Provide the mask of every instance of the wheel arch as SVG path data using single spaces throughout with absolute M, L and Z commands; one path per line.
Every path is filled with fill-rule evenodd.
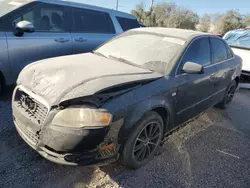
M 163 121 L 164 125 L 164 133 L 165 133 L 169 130 L 166 130 L 170 127 L 168 127 L 170 122 L 169 123 L 170 119 L 170 115 L 169 111 L 166 107 L 160 106 L 159 107 L 155 107 L 152 109 L 150 110 L 153 111 L 160 115 Z
M 166 133 L 173 127 L 174 123 L 174 114 L 173 105 L 169 102 L 165 100 L 158 98 L 160 99 L 149 99 L 145 101 L 139 103 L 129 109 L 128 108 L 128 112 L 124 118 L 124 124 L 120 130 L 119 135 L 119 143 L 123 144 L 127 139 L 137 122 L 146 114 L 151 111 L 158 113 L 161 117 L 164 123 L 164 133 Z

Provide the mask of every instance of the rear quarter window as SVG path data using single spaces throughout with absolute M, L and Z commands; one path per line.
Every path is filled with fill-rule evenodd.
M 119 23 L 123 30 L 124 31 L 131 30 L 129 29 L 139 28 L 140 26 L 140 25 L 136 19 L 132 19 L 120 17 L 116 17 Z
M 229 46 L 227 44 L 226 46 L 228 55 L 228 59 L 232 58 L 233 57 L 234 57 L 233 53 Z

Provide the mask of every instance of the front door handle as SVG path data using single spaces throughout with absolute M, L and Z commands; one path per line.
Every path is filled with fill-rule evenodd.
M 210 78 L 213 82 L 216 78 L 215 75 L 211 75 Z
M 235 68 L 231 68 L 230 71 L 230 72 L 234 72 L 236 69 Z
M 62 43 L 69 42 L 69 39 L 61 38 L 57 39 L 55 39 L 55 43 L 56 42 Z
M 81 38 L 75 38 L 74 40 L 75 42 L 79 42 L 84 43 L 82 42 L 87 42 L 87 39 Z

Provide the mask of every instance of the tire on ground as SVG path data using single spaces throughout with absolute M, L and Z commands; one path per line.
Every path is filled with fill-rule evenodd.
M 126 167 L 132 169 L 137 169 L 145 165 L 146 164 L 152 159 L 156 152 L 160 144 L 163 137 L 164 131 L 164 125 L 163 121 L 161 117 L 157 112 L 152 111 L 147 113 L 135 124 L 135 125 L 128 138 L 123 148 L 121 155 L 121 163 Z M 154 140 L 156 144 L 155 145 L 153 149 L 151 145 L 149 149 L 147 147 L 148 145 L 143 147 L 147 148 L 146 152 L 151 150 L 152 149 L 151 153 L 149 152 L 147 153 L 148 155 L 145 160 L 139 161 L 137 160 L 135 155 L 134 152 L 135 146 L 138 142 L 137 138 L 138 136 L 144 134 L 141 132 L 146 130 L 144 129 L 147 127 L 146 131 L 151 131 L 152 123 L 157 123 L 153 126 L 152 130 L 154 127 L 158 127 L 157 130 L 159 130 L 159 140 Z M 153 136 L 152 134 L 151 136 L 151 132 L 148 133 L 150 133 L 148 137 Z
M 222 109 L 226 109 L 231 102 L 230 100 L 229 104 L 227 101 L 228 93 L 231 87 L 234 87 L 235 88 L 234 92 L 234 94 L 237 88 L 237 84 L 235 80 L 233 80 L 229 85 L 226 90 L 224 97 L 222 101 L 216 105 L 216 107 Z

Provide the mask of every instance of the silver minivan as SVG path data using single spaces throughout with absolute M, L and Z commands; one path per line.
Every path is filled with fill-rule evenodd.
M 4 85 L 9 85 L 14 84 L 21 70 L 27 65 L 36 61 L 48 58 L 73 54 L 89 52 L 116 35 L 130 29 L 140 27 L 139 23 L 133 15 L 109 9 L 73 2 L 58 0 L 0 0 L 0 93 Z

